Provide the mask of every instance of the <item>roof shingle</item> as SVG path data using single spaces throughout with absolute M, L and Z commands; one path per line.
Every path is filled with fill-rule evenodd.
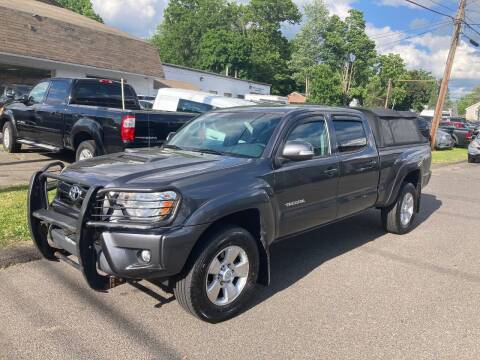
M 152 44 L 68 10 L 33 0 L 0 0 L 0 52 L 45 59 L 150 76 L 158 78 L 165 78 L 158 52 Z

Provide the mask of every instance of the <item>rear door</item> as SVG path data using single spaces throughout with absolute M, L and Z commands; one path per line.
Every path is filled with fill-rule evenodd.
M 327 119 L 322 115 L 311 115 L 296 121 L 282 138 L 286 140 L 280 146 L 278 157 L 286 141 L 299 140 L 310 142 L 315 150 L 315 157 L 309 160 L 284 162 L 275 172 L 275 191 L 280 213 L 280 219 L 278 227 L 280 237 L 306 230 L 333 220 L 336 215 L 336 197 L 339 168 L 337 158 L 332 152 Z
M 63 146 L 64 123 L 65 109 L 70 91 L 71 80 L 57 79 L 51 81 L 50 86 L 45 101 L 37 106 L 35 109 L 36 125 L 42 143 L 59 147 Z
M 352 115 L 339 115 L 332 116 L 333 130 L 335 141 L 335 151 L 338 157 L 340 168 L 338 187 L 338 209 L 337 218 L 341 218 L 371 207 L 376 203 L 378 193 L 379 171 L 379 161 L 373 135 L 367 122 L 358 116 Z

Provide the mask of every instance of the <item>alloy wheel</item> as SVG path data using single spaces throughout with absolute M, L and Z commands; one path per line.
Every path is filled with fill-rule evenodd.
M 407 192 L 404 197 L 401 204 L 400 215 L 400 219 L 401 223 L 403 226 L 407 226 L 410 222 L 413 216 L 414 210 L 414 199 L 413 195 L 409 192 Z
M 220 306 L 224 306 L 230 304 L 241 294 L 244 289 L 248 279 L 250 265 L 248 257 L 244 249 L 238 246 L 229 246 L 219 252 L 212 260 L 208 267 L 206 283 L 206 292 L 209 300 L 214 304 Z

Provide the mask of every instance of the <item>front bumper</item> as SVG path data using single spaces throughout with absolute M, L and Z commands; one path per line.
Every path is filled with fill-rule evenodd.
M 73 216 L 55 210 L 48 201 L 48 181 L 52 179 L 71 182 L 72 180 L 50 172 L 48 167 L 42 171 L 35 173 L 31 180 L 28 199 L 28 218 L 31 235 L 40 252 L 48 259 L 55 260 L 61 255 L 66 257 L 72 255 L 78 258 L 78 269 L 82 271 L 86 280 L 91 287 L 97 290 L 108 289 L 111 276 L 126 279 L 168 278 L 181 272 L 195 243 L 208 225 L 204 225 L 169 228 L 159 228 L 140 226 L 131 226 L 106 222 L 91 221 L 97 198 L 97 194 L 103 188 L 94 186 L 88 188 L 78 216 Z M 139 253 L 144 250 L 150 251 L 151 258 L 148 263 L 143 261 Z M 59 166 L 55 162 L 52 166 Z

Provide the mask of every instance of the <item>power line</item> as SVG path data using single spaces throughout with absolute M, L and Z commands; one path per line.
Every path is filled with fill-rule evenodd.
M 429 28 L 432 26 L 441 25 L 446 24 L 450 22 L 450 20 L 443 20 L 443 21 L 427 24 L 426 24 L 419 26 L 401 29 L 395 30 L 390 30 L 390 31 L 378 34 L 375 36 L 371 36 L 371 39 L 376 39 L 385 38 L 387 37 L 399 35 L 398 32 L 402 32 L 414 30 L 419 30 L 427 28 Z
M 436 30 L 450 24 L 441 24 L 443 25 L 436 26 L 430 29 L 417 34 L 413 34 L 405 37 L 401 39 L 396 40 L 385 44 L 383 44 L 380 46 L 380 50 L 386 50 L 387 47 L 391 47 L 391 46 L 404 41 L 407 40 L 424 35 L 434 30 Z
M 436 4 L 436 5 L 444 8 L 450 11 L 456 12 L 455 11 L 455 10 L 450 8 L 446 6 L 441 3 L 434 0 L 429 0 L 431 3 Z
M 437 14 L 440 15 L 454 19 L 454 17 L 448 14 L 446 14 L 431 8 L 418 3 L 412 0 L 405 0 L 405 1 L 417 6 L 421 7 L 422 8 Z
M 410 3 L 420 7 L 427 10 L 443 16 L 448 17 L 454 20 L 456 19 L 452 16 L 438 11 L 418 3 L 412 0 L 404 0 Z M 474 32 L 478 35 L 480 35 L 480 32 L 478 31 L 472 26 L 463 19 L 462 20 L 459 20 L 468 27 Z

